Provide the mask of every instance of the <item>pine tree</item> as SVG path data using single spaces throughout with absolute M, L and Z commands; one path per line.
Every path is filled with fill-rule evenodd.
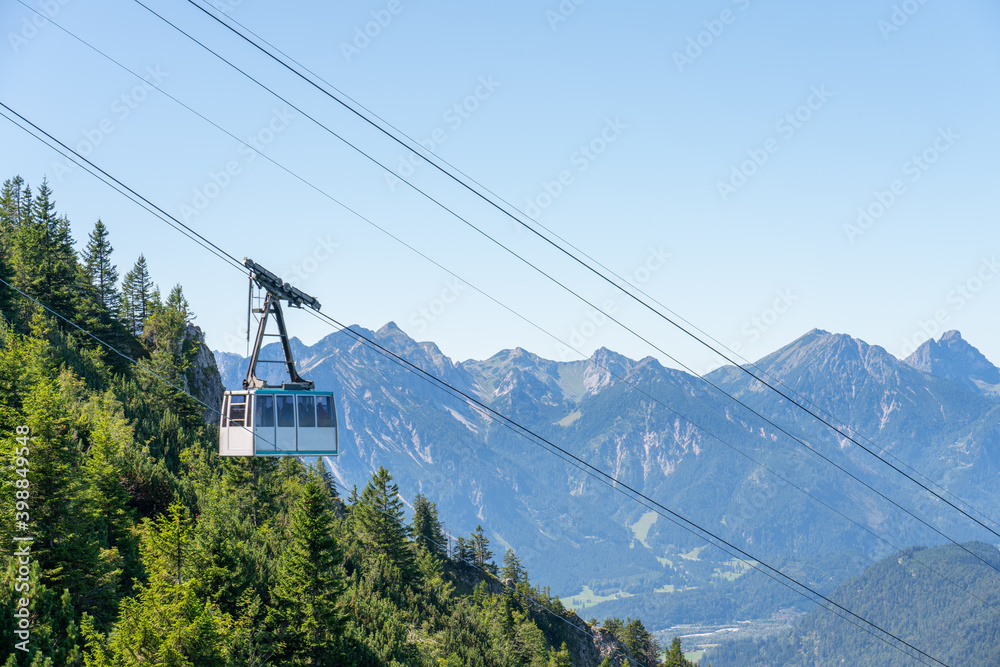
M 408 571 L 412 562 L 412 553 L 405 543 L 410 531 L 404 522 L 403 504 L 398 492 L 398 486 L 392 483 L 392 477 L 386 469 L 380 466 L 363 491 L 359 501 L 352 511 L 352 519 L 359 537 L 373 555 L 383 554 L 387 556 L 404 572 Z
M 317 461 L 318 469 L 318 473 L 324 489 L 328 495 L 332 505 L 335 509 L 335 511 L 340 512 L 342 504 L 338 493 L 336 480 L 330 468 L 325 459 L 322 458 Z
M 0 318 L 5 318 L 8 320 L 13 320 L 13 313 L 15 305 L 17 302 L 17 295 L 12 286 L 14 285 L 14 274 L 11 262 L 11 258 L 4 242 L 0 241 Z
M 413 528 L 415 541 L 419 545 L 438 555 L 445 555 L 445 537 L 438 516 L 436 505 L 429 502 L 423 494 L 416 494 L 413 504 L 414 509 Z
M 0 280 L 7 284 L 0 283 L 0 310 L 8 319 L 12 319 L 13 311 L 17 296 L 13 288 L 7 285 L 15 285 L 14 260 L 13 256 L 15 231 L 19 228 L 21 219 L 26 213 L 22 208 L 24 182 L 19 175 L 13 179 L 6 180 L 0 190 Z
M 332 532 L 333 516 L 329 508 L 328 495 L 318 474 L 314 470 L 309 475 L 301 497 L 292 515 L 286 551 L 280 560 L 272 594 L 273 601 L 267 622 L 274 627 L 277 641 L 284 645 L 284 653 L 276 656 L 285 660 L 282 664 L 339 665 L 338 649 L 341 645 L 346 620 L 336 601 L 344 587 L 339 569 L 339 550 Z
M 154 291 L 142 333 L 143 340 L 153 351 L 151 365 L 153 371 L 178 386 L 184 385 L 186 373 L 190 365 L 189 350 L 184 346 L 188 319 L 193 317 L 180 286 L 176 284 L 166 304 L 158 305 L 158 293 Z
M 82 255 L 84 271 L 89 282 L 94 287 L 97 302 L 111 313 L 118 313 L 121 298 L 117 286 L 119 276 L 116 267 L 111 261 L 111 254 L 113 249 L 108 238 L 108 232 L 103 222 L 99 219 L 89 237 L 88 243 Z

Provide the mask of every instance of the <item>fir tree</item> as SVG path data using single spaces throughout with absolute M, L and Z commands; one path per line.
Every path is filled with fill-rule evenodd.
M 474 550 L 472 545 L 469 540 L 462 536 L 456 537 L 455 546 L 455 555 L 458 560 L 470 564 L 474 562 Z
M 352 519 L 359 537 L 373 555 L 382 554 L 387 556 L 405 573 L 412 562 L 412 554 L 405 543 L 410 531 L 404 522 L 403 502 L 399 496 L 397 484 L 392 484 L 392 477 L 386 469 L 380 466 L 363 491 L 359 501 L 352 511 Z
M 151 366 L 153 371 L 178 386 L 185 384 L 185 376 L 190 365 L 190 354 L 195 351 L 185 346 L 187 321 L 193 316 L 179 284 L 173 288 L 167 304 L 159 305 L 156 291 L 150 301 L 149 314 L 145 320 L 142 334 L 144 342 L 153 350 Z
M 82 255 L 83 268 L 90 285 L 94 286 L 96 299 L 98 303 L 112 313 L 118 313 L 121 298 L 117 288 L 118 276 L 117 268 L 111 261 L 111 254 L 113 249 L 108 238 L 108 232 L 103 222 L 99 219 L 89 237 L 89 241 Z
M 501 578 L 506 579 L 511 579 L 515 584 L 528 582 L 527 574 L 524 568 L 516 554 L 512 549 L 507 549 L 504 554 L 503 565 L 501 572 Z
M 192 323 L 196 317 L 184 295 L 180 284 L 177 284 L 171 289 L 164 307 L 177 313 L 181 316 L 186 325 Z M 154 301 L 158 301 L 158 292 L 154 291 Z
M 694 667 L 694 663 L 686 659 L 683 652 L 680 638 L 675 636 L 662 664 L 662 667 Z
M 67 218 L 56 216 L 52 192 L 47 183 L 43 182 L 38 194 L 27 207 L 20 203 L 17 223 L 12 236 L 11 260 L 14 270 L 15 286 L 62 315 L 71 318 L 75 315 L 79 293 L 77 282 L 78 267 Z M 21 198 L 30 197 L 30 191 L 26 185 Z
M 286 660 L 283 664 L 340 665 L 336 652 L 342 641 L 345 618 L 336 601 L 344 587 L 339 569 L 339 550 L 332 532 L 333 516 L 329 508 L 328 495 L 318 474 L 311 472 L 292 516 L 287 547 L 279 563 L 275 586 L 272 590 L 272 608 L 268 616 L 268 623 L 275 627 L 275 637 L 285 648 L 278 656 Z
M 0 281 L 0 312 L 6 315 L 7 319 L 12 319 L 12 311 L 16 301 L 16 293 L 11 286 L 15 285 L 14 260 L 13 256 L 15 231 L 19 228 L 21 220 L 27 213 L 22 206 L 24 183 L 20 176 L 6 180 L 0 190 Z
M 0 243 L 9 238 L 20 226 L 22 222 L 30 218 L 31 191 L 20 176 L 16 176 L 12 179 L 7 179 L 0 190 Z
M 559 651 L 553 652 L 548 661 L 548 667 L 572 667 L 572 661 L 566 643 L 563 641 Z
M 12 320 L 14 307 L 17 301 L 18 296 L 12 287 L 14 283 L 14 274 L 9 253 L 6 249 L 6 244 L 0 241 L 0 317 L 4 317 L 8 320 Z
M 474 562 L 484 568 L 488 563 L 492 561 L 493 553 L 489 548 L 490 540 L 486 535 L 481 525 L 477 525 L 471 539 L 472 545 Z
M 446 550 L 444 534 L 438 516 L 436 505 L 428 501 L 424 495 L 416 494 L 413 504 L 414 509 L 413 528 L 416 543 L 433 553 L 443 556 Z
M 619 628 L 616 633 L 629 651 L 633 658 L 641 664 L 650 667 L 656 667 L 659 663 L 660 646 L 653 635 L 647 630 L 640 619 L 628 618 L 624 624 L 619 621 Z
M 97 631 L 92 619 L 85 619 L 82 625 L 88 647 L 87 666 L 156 664 L 169 665 L 206 665 L 223 664 L 223 654 L 232 620 L 209 601 L 199 599 L 196 593 L 198 582 L 191 558 L 191 521 L 186 509 L 176 502 L 170 506 L 165 515 L 147 523 L 142 548 L 142 558 L 149 580 L 140 586 L 136 595 L 122 602 L 117 622 L 106 637 Z
M 121 293 L 121 319 L 131 333 L 138 335 L 143 333 L 146 321 L 154 305 L 154 288 L 144 256 L 140 255 L 135 265 L 124 277 Z

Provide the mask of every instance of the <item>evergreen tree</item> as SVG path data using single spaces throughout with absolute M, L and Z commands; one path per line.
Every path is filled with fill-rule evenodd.
M 527 573 L 516 554 L 512 549 L 507 549 L 504 555 L 503 564 L 501 571 L 501 578 L 506 579 L 511 579 L 515 583 L 528 583 Z
M 89 284 L 94 287 L 97 302 L 111 313 L 118 313 L 121 298 L 117 288 L 118 276 L 117 268 L 111 261 L 111 254 L 113 249 L 108 238 L 108 232 L 103 222 L 99 219 L 89 237 L 88 243 L 82 255 L 83 267 Z
M 63 315 L 71 318 L 75 315 L 79 293 L 77 282 L 78 266 L 67 219 L 56 215 L 52 192 L 47 183 L 43 182 L 38 194 L 27 207 L 20 201 L 17 222 L 12 234 L 11 261 L 14 269 L 15 285 L 26 293 Z M 21 199 L 30 197 L 30 190 L 25 186 Z
M 171 289 L 164 307 L 177 313 L 181 316 L 185 325 L 192 323 L 196 317 L 183 294 L 181 284 L 177 284 Z M 154 291 L 154 302 L 158 302 L 159 298 L 158 291 Z
M 482 567 L 484 567 L 492 560 L 493 554 L 489 548 L 490 540 L 486 536 L 481 525 L 477 526 L 471 537 L 473 556 L 473 561 Z
M 455 553 L 456 557 L 459 561 L 472 564 L 474 561 L 474 549 L 472 543 L 463 536 L 456 537 L 455 546 Z
M 228 630 L 232 625 L 232 619 L 209 601 L 199 599 L 196 593 L 198 582 L 191 555 L 191 521 L 186 509 L 176 502 L 170 506 L 165 515 L 146 523 L 145 538 L 142 544 L 142 561 L 148 574 L 148 581 L 140 586 L 136 595 L 122 602 L 117 622 L 106 637 L 97 631 L 93 620 L 88 618 L 83 621 L 83 632 L 88 644 L 87 667 L 128 666 L 150 664 L 175 665 L 223 665 Z
M 268 623 L 275 627 L 275 637 L 284 647 L 277 657 L 284 659 L 283 664 L 308 665 L 341 665 L 337 651 L 342 642 L 345 618 L 336 601 L 344 587 L 339 569 L 339 552 L 332 530 L 333 516 L 329 508 L 329 497 L 318 474 L 311 472 L 291 518 L 287 547 L 280 561 L 272 594 L 272 608 L 268 615 Z
M 664 662 L 662 663 L 663 667 L 694 667 L 695 664 L 685 659 L 681 644 L 681 639 L 675 636 L 672 641 L 670 648 L 666 654 Z
M 322 485 L 330 500 L 331 506 L 338 515 L 342 515 L 343 505 L 338 493 L 336 480 L 328 464 L 325 459 L 322 458 L 317 461 L 318 468 L 318 472 Z
M 128 329 L 134 335 L 139 335 L 143 333 L 146 321 L 153 307 L 154 288 L 144 256 L 140 255 L 134 266 L 124 277 L 121 293 L 121 318 Z
M 10 254 L 6 248 L 7 244 L 0 240 L 0 282 L 0 315 L 0 319 L 5 318 L 10 321 L 13 320 L 13 312 L 18 296 L 12 287 L 14 284 L 14 274 Z
M 560 650 L 552 653 L 548 662 L 548 667 L 572 667 L 572 661 L 566 644 L 564 641 L 561 645 Z
M 436 505 L 428 501 L 424 494 L 417 494 L 414 499 L 414 512 L 413 525 L 414 537 L 417 544 L 427 549 L 432 553 L 443 556 L 446 550 L 444 533 L 438 517 Z
M 405 543 L 410 531 L 404 522 L 403 502 L 399 496 L 397 484 L 392 484 L 392 477 L 386 469 L 380 466 L 363 491 L 359 501 L 352 511 L 352 519 L 360 540 L 367 546 L 373 555 L 382 554 L 388 556 L 403 572 L 407 572 L 412 562 L 412 554 Z
M 619 629 L 615 631 L 634 659 L 641 664 L 650 667 L 656 667 L 659 663 L 660 646 L 653 635 L 647 630 L 640 619 L 628 618 L 623 625 L 618 621 Z
M 9 285 L 15 285 L 14 260 L 13 256 L 14 248 L 14 237 L 23 217 L 28 213 L 22 203 L 24 199 L 24 183 L 19 175 L 13 179 L 6 180 L 0 190 L 0 280 L 4 281 L 7 285 L 0 283 L 0 310 L 8 319 L 12 319 L 13 310 L 17 296 L 15 291 Z
M 16 176 L 12 179 L 7 179 L 0 190 L 0 243 L 9 238 L 20 226 L 26 220 L 30 218 L 31 190 L 20 176 Z
M 186 372 L 190 366 L 192 349 L 186 343 L 186 335 L 188 318 L 193 316 L 179 284 L 173 288 L 167 303 L 161 306 L 158 301 L 158 294 L 154 292 L 142 332 L 143 339 L 153 351 L 151 366 L 153 371 L 176 385 L 184 385 Z

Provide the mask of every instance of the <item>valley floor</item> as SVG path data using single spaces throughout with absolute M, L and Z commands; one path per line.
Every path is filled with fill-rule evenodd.
M 742 639 L 762 639 L 790 629 L 796 621 L 805 615 L 801 612 L 791 611 L 781 611 L 770 618 L 746 620 L 725 624 L 681 624 L 653 632 L 660 644 L 668 647 L 673 637 L 678 636 L 682 639 L 686 657 L 692 660 L 699 660 L 705 652 L 724 642 Z

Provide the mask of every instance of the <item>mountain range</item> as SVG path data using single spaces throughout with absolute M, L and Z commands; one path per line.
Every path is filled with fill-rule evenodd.
M 1000 466 L 1000 371 L 954 330 L 924 344 L 905 360 L 847 335 L 814 330 L 746 368 L 785 394 L 775 394 L 742 368 L 723 367 L 702 378 L 665 367 L 652 357 L 635 361 L 602 347 L 586 360 L 558 363 L 519 349 L 504 350 L 485 360 L 452 361 L 432 342 L 416 342 L 391 322 L 377 331 L 353 329 L 621 481 L 758 558 L 800 574 L 826 592 L 884 556 L 914 544 L 938 544 L 947 540 L 923 523 L 962 540 L 995 538 L 880 460 L 884 460 L 971 513 L 995 512 Z M 765 616 L 787 607 L 812 608 L 786 591 L 754 598 L 770 601 L 748 608 L 735 587 L 759 587 L 769 582 L 750 567 L 581 470 L 345 333 L 335 332 L 310 346 L 291 340 L 300 374 L 336 393 L 341 424 L 340 455 L 331 463 L 343 487 L 362 486 L 379 464 L 391 469 L 407 502 L 420 492 L 436 503 L 448 531 L 457 537 L 483 525 L 499 561 L 505 547 L 514 548 L 528 569 L 587 616 L 643 609 L 643 618 L 652 629 L 692 621 L 708 612 Z M 240 354 L 214 353 L 224 386 L 240 389 L 247 362 Z M 262 365 L 268 380 L 280 382 L 280 364 Z M 842 430 L 839 434 L 792 403 L 792 399 Z M 281 359 L 278 343 L 263 349 L 261 359 Z M 722 590 L 729 605 L 707 605 Z

